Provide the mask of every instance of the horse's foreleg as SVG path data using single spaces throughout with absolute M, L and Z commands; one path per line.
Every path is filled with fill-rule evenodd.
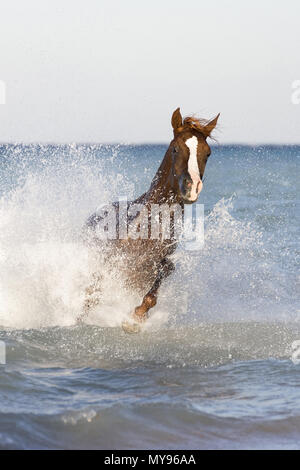
M 173 263 L 169 259 L 164 259 L 160 264 L 157 277 L 152 287 L 144 297 L 141 305 L 135 308 L 135 311 L 133 315 L 134 320 L 141 322 L 145 321 L 148 317 L 149 310 L 155 306 L 157 302 L 157 297 L 159 288 L 163 280 L 167 277 L 173 272 L 175 268 Z

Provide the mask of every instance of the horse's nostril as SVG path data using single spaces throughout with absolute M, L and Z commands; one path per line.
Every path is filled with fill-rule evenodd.
M 186 184 L 186 185 L 189 189 L 192 185 L 192 183 L 188 181 Z

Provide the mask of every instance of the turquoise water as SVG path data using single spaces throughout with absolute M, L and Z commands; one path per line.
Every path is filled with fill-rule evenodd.
M 93 272 L 94 260 L 81 240 L 81 229 L 87 217 L 101 204 L 125 195 L 130 199 L 146 191 L 167 147 L 160 145 L 133 146 L 105 145 L 34 146 L 4 145 L 0 147 L 0 337 L 6 348 L 6 364 L 0 366 L 0 448 L 102 448 L 111 449 L 144 448 L 299 448 L 299 428 L 300 420 L 298 346 L 295 342 L 300 340 L 299 301 L 299 177 L 300 147 L 214 147 L 207 165 L 203 190 L 199 202 L 205 205 L 205 244 L 203 250 L 189 252 L 181 245 L 175 254 L 176 271 L 162 286 L 158 303 L 146 328 L 139 336 L 127 336 L 119 327 L 140 299 L 133 294 L 124 294 L 121 281 L 115 272 L 105 272 L 105 293 L 102 303 L 91 312 L 84 325 L 75 325 L 84 301 L 83 291 Z

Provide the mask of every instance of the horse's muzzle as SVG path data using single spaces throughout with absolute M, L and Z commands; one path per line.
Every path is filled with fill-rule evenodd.
M 201 191 L 203 187 L 203 184 L 201 180 L 199 175 L 197 174 L 190 175 L 189 173 L 184 173 L 181 177 L 180 176 L 179 185 L 182 197 L 185 203 L 191 203 L 196 202 Z

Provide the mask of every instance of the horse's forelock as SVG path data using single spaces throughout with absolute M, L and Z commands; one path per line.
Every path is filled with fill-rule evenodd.
M 184 118 L 182 125 L 182 126 L 177 129 L 176 132 L 177 135 L 184 131 L 189 130 L 195 130 L 200 133 L 206 138 L 207 137 L 211 137 L 211 130 L 209 126 L 209 125 L 211 121 L 203 118 L 197 118 L 196 116 L 192 115 L 193 116 L 188 116 Z
M 196 130 L 205 135 L 206 135 L 206 127 L 209 122 L 209 120 L 202 118 L 198 118 L 194 116 L 188 116 L 184 118 L 183 123 L 183 127 L 192 129 Z

